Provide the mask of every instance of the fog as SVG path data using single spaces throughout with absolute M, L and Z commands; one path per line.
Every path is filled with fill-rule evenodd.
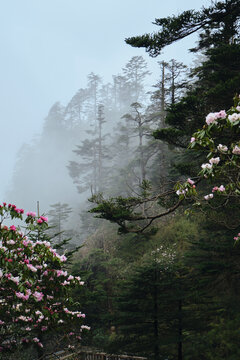
M 124 1 L 114 4 L 108 0 L 84 2 L 62 0 L 34 2 L 26 0 L 20 2 L 12 0 L 2 5 L 3 11 L 1 42 L 3 51 L 1 62 L 3 73 L 1 84 L 1 95 L 3 103 L 1 110 L 1 142 L 4 153 L 1 158 L 1 166 L 3 170 L 0 193 L 2 199 L 29 210 L 35 210 L 39 200 L 41 213 L 48 213 L 51 205 L 61 202 L 69 204 L 73 210 L 71 220 L 77 227 L 79 222 L 79 213 L 88 207 L 87 199 L 93 193 L 101 191 L 111 195 L 116 195 L 128 192 L 131 185 L 144 179 L 139 166 L 139 144 L 134 121 L 126 123 L 124 115 L 136 111 L 130 105 L 136 101 L 142 106 L 141 110 L 142 116 L 147 116 L 149 106 L 154 107 L 150 92 L 154 91 L 153 85 L 160 81 L 161 71 L 158 61 L 169 61 L 174 58 L 188 65 L 193 61 L 186 49 L 194 45 L 195 36 L 169 48 L 157 59 L 149 58 L 142 49 L 134 49 L 124 43 L 124 38 L 156 30 L 152 22 L 155 18 L 169 15 L 183 10 L 208 4 L 208 1 L 189 1 L 180 2 L 171 0 L 166 4 L 156 1 Z M 132 72 L 138 65 L 132 59 L 141 59 L 143 67 L 138 69 L 143 78 L 137 80 L 130 76 L 130 65 L 132 60 Z M 161 149 L 155 150 L 144 170 L 147 174 L 147 166 L 153 165 L 155 157 L 161 153 Z M 142 146 L 147 146 L 148 137 L 144 137 Z

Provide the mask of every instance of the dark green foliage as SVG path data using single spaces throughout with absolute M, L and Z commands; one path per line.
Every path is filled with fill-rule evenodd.
M 153 133 L 153 135 L 155 139 L 159 139 L 168 143 L 175 146 L 186 148 L 186 143 L 188 143 L 188 138 L 186 138 L 185 133 L 181 130 L 174 128 L 162 128 L 164 129 L 155 130 Z
M 84 339 L 84 344 L 90 345 L 95 347 L 107 349 L 109 341 L 109 337 L 111 330 L 113 314 L 114 310 L 113 297 L 114 290 L 117 285 L 116 281 L 118 277 L 118 271 L 119 261 L 116 259 L 111 259 L 110 255 L 104 252 L 104 250 L 99 249 L 95 249 L 79 263 L 74 263 L 73 272 L 75 275 L 80 274 L 85 283 L 85 285 L 80 293 L 73 296 L 77 296 L 82 306 L 83 310 L 87 315 L 87 323 L 91 328 L 91 332 L 88 337 Z
M 110 252 L 106 248 L 94 250 L 86 257 L 74 265 L 75 275 L 79 273 L 86 282 L 84 295 L 79 295 L 79 299 L 87 316 L 87 322 L 92 328 L 88 338 L 84 339 L 84 344 L 94 346 L 113 353 L 128 353 L 155 359 L 172 359 L 197 360 L 238 359 L 238 354 L 239 296 L 239 276 L 240 270 L 239 263 L 240 249 L 238 244 L 234 245 L 233 241 L 234 231 L 225 229 L 222 225 L 206 219 L 205 215 L 197 213 L 195 217 L 176 217 L 161 222 L 158 226 L 161 230 L 155 236 L 131 234 L 126 234 L 115 240 L 115 250 Z M 225 216 L 220 212 L 219 217 Z
M 113 198 L 105 199 L 101 194 L 94 196 L 89 200 L 97 205 L 90 210 L 89 212 L 97 214 L 96 217 L 108 220 L 119 225 L 119 233 L 126 233 L 130 232 L 141 233 L 146 229 L 149 228 L 150 233 L 155 232 L 154 228 L 150 227 L 153 221 L 169 214 L 173 212 L 183 203 L 183 199 L 178 198 L 174 189 L 166 189 L 161 193 L 154 193 L 149 182 L 144 180 L 140 188 L 140 193 L 136 195 L 138 196 L 125 198 L 121 196 Z M 156 206 L 158 210 L 155 210 Z M 159 209 L 159 204 L 160 206 L 160 212 Z
M 73 294 L 73 299 L 80 302 L 82 312 L 86 313 L 86 323 L 92 327 L 89 335 L 83 338 L 82 344 L 98 348 L 109 352 L 141 355 L 153 360 L 221 360 L 239 360 L 240 290 L 240 251 L 239 244 L 232 242 L 239 224 L 239 204 L 237 199 L 225 204 L 222 198 L 216 196 L 216 210 L 203 207 L 187 220 L 179 206 L 187 203 L 179 200 L 174 189 L 174 183 L 188 176 L 195 177 L 205 154 L 201 150 L 194 152 L 187 148 L 192 134 L 201 128 L 208 112 L 231 107 L 233 94 L 240 92 L 240 46 L 237 36 L 239 16 L 239 0 L 220 2 L 199 11 L 187 11 L 179 15 L 156 20 L 156 24 L 162 28 L 158 34 L 128 39 L 128 43 L 134 46 L 144 46 L 152 56 L 158 55 L 163 47 L 200 30 L 199 44 L 192 50 L 204 49 L 205 60 L 191 72 L 190 87 L 185 79 L 173 84 L 173 73 L 164 78 L 164 71 L 172 65 L 162 62 L 162 77 L 152 97 L 152 104 L 146 109 L 136 101 L 142 98 L 144 78 L 148 75 L 145 61 L 140 57 L 133 57 L 123 69 L 123 75 L 115 76 L 113 86 L 106 85 L 100 89 L 100 78 L 91 72 L 87 89 L 80 89 L 64 111 L 58 103 L 51 109 L 43 131 L 54 135 L 56 128 L 61 136 L 61 147 L 65 140 L 67 129 L 77 134 L 81 128 L 79 121 L 92 122 L 95 129 L 88 131 L 88 138 L 70 142 L 81 144 L 73 151 L 82 158 L 78 161 L 71 161 L 69 168 L 71 176 L 81 192 L 92 187 L 93 196 L 90 201 L 96 204 L 89 212 L 82 214 L 82 232 L 85 239 L 94 232 L 97 239 L 80 260 L 75 258 L 73 269 L 74 275 L 80 275 L 85 282 L 81 292 Z M 110 142 L 101 129 L 104 123 L 103 108 L 100 104 L 100 91 L 104 100 L 107 117 L 122 120 Z M 58 226 L 59 236 L 71 209 L 65 204 L 53 204 L 52 224 Z M 105 219 L 120 226 L 121 237 L 113 236 L 111 232 L 105 232 L 107 225 L 100 225 L 100 219 Z M 226 144 L 231 133 L 224 131 L 220 134 L 219 142 Z M 199 187 L 205 194 L 212 189 L 212 183 L 203 186 L 200 182 Z M 108 200 L 101 194 L 103 190 L 110 194 Z M 233 137 L 239 141 L 239 128 Z M 177 64 L 172 61 L 173 65 L 183 69 L 182 64 Z M 94 222 L 92 214 L 96 214 L 98 221 Z M 139 143 L 132 140 L 137 134 Z M 181 91 L 174 93 L 174 85 Z M 154 139 L 149 136 L 154 129 Z M 109 151 L 111 142 L 116 144 Z M 150 226 L 155 219 L 156 226 Z M 92 239 L 87 238 L 88 246 Z M 126 184 L 132 186 L 131 192 Z M 105 246 L 108 241 L 112 246 Z M 239 175 L 237 169 L 235 180 Z
M 111 198 L 106 200 L 100 195 L 91 197 L 90 201 L 98 204 L 98 206 L 93 208 L 89 212 L 98 214 L 95 216 L 98 218 L 103 218 L 112 222 L 116 222 L 120 225 L 124 225 L 124 222 L 132 219 L 133 215 L 133 207 L 137 202 L 137 198 L 124 198 L 120 196 L 115 198 Z
M 140 36 L 132 37 L 125 40 L 125 42 L 135 47 L 145 47 L 147 52 L 149 52 L 151 56 L 155 56 L 159 55 L 164 47 L 171 44 L 176 41 L 182 39 L 199 30 L 202 30 L 202 32 L 198 46 L 194 50 L 196 51 L 204 48 L 208 48 L 212 45 L 221 44 L 228 44 L 231 39 L 237 38 L 238 25 L 236 20 L 240 17 L 239 8 L 239 0 L 229 0 L 224 2 L 222 1 L 216 2 L 208 8 L 203 7 L 201 11 L 188 10 L 177 16 L 173 16 L 165 18 L 155 19 L 155 24 L 161 27 L 161 30 L 157 33 Z
M 156 359 L 175 358 L 178 351 L 178 345 L 182 340 L 180 329 L 183 313 L 180 305 L 183 296 L 180 284 L 180 278 L 172 265 L 167 262 L 165 264 L 155 257 L 154 252 L 151 258 L 141 265 L 133 268 L 129 277 L 122 283 L 122 287 L 118 303 L 119 312 L 117 322 L 117 334 L 116 342 L 122 351 L 145 356 Z
M 215 109 L 230 108 L 232 104 L 232 99 L 236 93 L 238 93 L 240 89 L 239 84 L 240 77 L 239 73 L 240 69 L 240 65 L 238 60 L 240 53 L 240 44 L 222 44 L 217 47 L 212 49 L 210 48 L 206 53 L 208 59 L 198 68 L 195 71 L 198 77 L 196 92 L 203 98 L 205 103 L 210 111 L 218 111 Z
M 152 35 L 150 34 L 146 34 L 142 36 L 132 37 L 125 40 L 127 44 L 129 44 L 135 47 L 145 47 L 148 52 L 153 56 L 158 56 L 161 52 L 162 48 L 197 31 L 206 23 L 206 19 L 204 22 L 204 16 L 199 12 L 195 12 L 191 10 L 182 13 L 181 15 L 158 19 L 155 19 L 154 24 L 161 26 L 161 32 L 156 33 Z
M 238 39 L 240 9 L 238 0 L 230 0 L 223 2 L 216 2 L 207 8 L 204 8 L 200 11 L 186 11 L 179 15 L 160 19 L 156 19 L 155 24 L 161 27 L 161 31 L 152 35 L 146 35 L 139 37 L 130 38 L 125 41 L 133 46 L 144 47 L 153 56 L 159 55 L 162 49 L 175 41 L 183 38 L 200 29 L 198 46 L 192 50 L 196 51 L 200 49 L 204 51 L 206 58 L 203 63 L 192 71 L 192 76 L 195 77 L 195 81 L 191 87 L 180 101 L 171 104 L 167 111 L 167 115 L 165 120 L 166 126 L 162 126 L 152 134 L 154 137 L 179 148 L 187 148 L 191 135 L 198 129 L 202 127 L 206 114 L 228 108 L 231 106 L 233 96 L 240 91 L 240 65 L 239 60 L 240 47 Z M 177 165 L 178 169 L 182 168 L 182 174 L 189 175 L 186 167 Z M 187 157 L 183 151 L 184 156 Z
M 233 240 L 234 232 L 230 231 L 216 223 L 207 220 L 207 218 L 202 218 L 202 234 L 197 241 L 193 241 L 185 256 L 185 261 L 192 270 L 190 275 L 194 283 L 193 291 L 198 294 L 198 301 L 196 303 L 203 327 L 201 331 L 196 329 L 189 335 L 189 339 L 192 343 L 192 347 L 187 348 L 186 358 L 197 360 L 199 357 L 199 353 L 203 353 L 202 358 L 207 360 L 220 359 L 238 359 L 239 353 L 236 344 L 238 333 L 236 326 L 239 320 L 239 298 L 240 294 L 239 289 L 239 263 L 240 249 L 238 244 L 234 245 Z M 230 324 L 234 326 L 230 329 Z

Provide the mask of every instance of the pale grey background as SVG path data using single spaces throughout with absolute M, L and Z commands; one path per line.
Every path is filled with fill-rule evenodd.
M 156 0 L 83 0 L 0 0 L 0 46 L 1 50 L 0 65 L 1 72 L 0 83 L 1 104 L 0 108 L 1 136 L 1 155 L 0 159 L 1 175 L 0 199 L 8 201 L 2 197 L 10 180 L 18 150 L 22 143 L 32 141 L 35 135 L 40 132 L 43 120 L 53 102 L 60 101 L 65 105 L 79 88 L 86 86 L 86 76 L 92 71 L 100 75 L 105 82 L 110 81 L 113 74 L 117 74 L 133 55 L 141 55 L 148 60 L 150 69 L 153 73 L 149 86 L 153 83 L 157 76 L 157 61 L 174 58 L 188 64 L 192 61 L 192 57 L 187 50 L 196 40 L 196 35 L 167 48 L 162 56 L 155 59 L 150 58 L 143 49 L 137 49 L 125 44 L 124 38 L 158 30 L 152 23 L 155 18 L 168 16 L 189 9 L 198 9 L 211 3 L 207 0 L 170 0 L 166 1 Z

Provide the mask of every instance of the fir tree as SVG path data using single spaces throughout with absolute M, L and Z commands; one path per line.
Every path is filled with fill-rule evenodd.
M 61 244 L 63 239 L 62 240 L 63 233 L 66 229 L 66 224 L 72 212 L 72 208 L 70 208 L 68 204 L 59 202 L 57 203 L 49 206 L 52 208 L 48 213 L 49 219 L 49 224 L 52 229 L 51 229 L 56 235 L 58 244 Z

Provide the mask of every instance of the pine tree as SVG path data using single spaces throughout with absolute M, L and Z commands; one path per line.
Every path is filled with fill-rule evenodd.
M 66 224 L 72 212 L 72 209 L 68 204 L 59 202 L 57 203 L 49 206 L 52 208 L 48 213 L 49 219 L 49 224 L 51 228 L 52 226 L 51 232 L 56 234 L 58 244 L 61 244 L 63 239 L 63 232 L 65 232 L 66 228 Z
M 90 116 L 90 121 L 93 125 L 94 124 L 97 118 L 97 108 L 99 101 L 99 88 L 101 81 L 101 80 L 100 76 L 92 72 L 88 75 L 88 88 L 87 88 L 89 95 L 89 105 L 88 112 Z
M 88 118 L 87 111 L 87 104 L 89 97 L 89 93 L 87 89 L 82 89 L 81 87 L 73 97 L 67 106 L 65 112 L 65 118 L 66 126 L 70 128 L 71 129 L 75 129 L 79 127 L 80 124 L 81 128 L 85 122 L 86 122 Z
M 201 50 L 206 57 L 205 61 L 193 71 L 193 75 L 197 78 L 192 88 L 178 103 L 174 103 L 168 110 L 168 114 L 166 123 L 170 126 L 155 133 L 155 137 L 166 141 L 175 146 L 182 148 L 186 147 L 189 140 L 189 136 L 198 128 L 202 126 L 202 114 L 213 111 L 217 108 L 227 108 L 231 106 L 233 95 L 239 92 L 240 69 L 238 60 L 240 49 L 238 38 L 239 26 L 239 0 L 227 0 L 227 1 L 217 2 L 208 8 L 204 8 L 200 11 L 186 11 L 179 15 L 160 19 L 156 19 L 156 25 L 161 26 L 161 31 L 155 34 L 127 39 L 127 42 L 133 46 L 142 46 L 154 56 L 158 55 L 164 47 L 199 30 L 200 36 L 197 47 L 193 51 Z
M 92 194 L 95 194 L 102 191 L 104 184 L 106 185 L 107 174 L 106 169 L 106 160 L 109 159 L 109 155 L 107 153 L 107 148 L 104 142 L 106 137 L 103 133 L 103 124 L 105 123 L 104 114 L 104 108 L 102 104 L 98 105 L 98 110 L 97 117 L 93 125 L 93 130 L 88 130 L 87 133 L 92 136 L 92 138 L 88 138 L 83 141 L 81 145 L 78 145 L 76 150 L 72 150 L 84 161 L 80 163 L 75 161 L 70 161 L 68 167 L 70 176 L 73 178 L 74 182 L 78 184 L 77 187 L 80 193 L 91 189 Z
M 147 75 L 151 74 L 150 73 L 147 69 L 147 64 L 145 60 L 144 60 L 142 56 L 135 56 L 130 59 L 130 60 L 125 66 L 122 70 L 125 78 L 130 87 L 131 100 L 132 103 L 136 102 L 141 101 L 141 97 L 143 92 L 144 85 L 144 81 Z
M 184 331 L 187 331 L 189 326 L 189 315 L 186 310 L 188 292 L 185 282 L 185 270 L 176 260 L 174 251 L 167 249 L 161 246 L 155 250 L 151 251 L 151 254 L 142 259 L 141 264 L 135 266 L 130 270 L 126 279 L 122 281 L 118 293 L 117 331 L 116 344 L 122 351 L 152 358 L 156 360 L 165 359 L 174 359 L 183 360 L 183 353 Z
M 161 30 L 156 33 L 133 37 L 125 39 L 127 43 L 135 47 L 144 47 L 151 56 L 155 56 L 159 55 L 164 47 L 188 36 L 197 31 L 201 31 L 200 40 L 196 48 L 191 50 L 196 51 L 200 49 L 206 49 L 224 44 L 229 44 L 234 42 L 238 42 L 238 34 L 239 4 L 238 0 L 217 1 L 207 8 L 203 7 L 201 11 L 197 11 L 191 10 L 185 11 L 179 15 L 165 18 L 155 19 L 155 25 L 160 26 Z

